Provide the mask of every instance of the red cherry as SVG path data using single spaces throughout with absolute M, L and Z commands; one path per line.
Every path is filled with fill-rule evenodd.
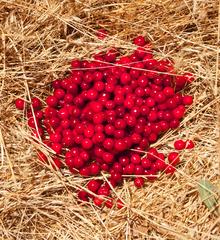
M 101 29 L 97 30 L 97 34 L 96 32 L 98 38 L 101 40 L 103 40 L 107 37 L 108 33 L 107 30 L 103 29 Z
M 143 167 L 140 165 L 135 165 L 134 172 L 135 175 L 143 175 L 144 171 Z
M 88 177 L 90 175 L 90 171 L 88 167 L 84 167 L 80 169 L 79 173 L 81 176 Z
M 140 188 L 144 186 L 144 179 L 141 177 L 137 177 L 136 179 L 135 177 L 134 184 L 137 188 Z
M 24 110 L 25 106 L 25 101 L 22 99 L 19 98 L 15 100 L 15 104 L 16 108 L 20 110 Z
M 183 105 L 181 108 L 181 105 L 179 106 L 172 111 L 172 114 L 175 119 L 181 119 L 184 115 L 185 111 L 185 107 Z
M 127 149 L 127 145 L 125 141 L 122 139 L 117 139 L 115 142 L 114 148 L 116 149 L 114 150 L 121 152 L 121 151 L 125 151 Z
M 190 149 L 194 148 L 195 145 L 193 141 L 191 140 L 187 140 L 186 143 L 186 149 Z
M 62 145 L 59 143 L 52 143 L 51 145 L 51 149 L 53 149 L 54 150 L 56 154 L 61 154 L 62 149 Z
M 104 185 L 100 187 L 98 191 L 98 195 L 107 196 L 111 195 L 110 194 L 110 188 Z
M 148 158 L 144 157 L 143 159 L 142 157 L 141 163 L 142 167 L 146 169 L 149 169 L 151 167 L 152 163 Z
M 134 174 L 135 165 L 131 163 L 132 164 L 127 164 L 129 165 L 125 166 L 123 173 L 127 175 L 131 175 Z
M 174 173 L 176 170 L 174 166 L 170 165 L 166 167 L 165 172 L 165 173 L 170 175 L 174 174 Z
M 183 104 L 186 105 L 191 105 L 193 102 L 193 97 L 188 95 L 184 96 L 183 97 Z
M 169 152 L 168 159 L 168 160 L 171 165 L 176 166 L 178 163 L 179 165 L 180 160 L 179 155 L 177 152 L 171 152 L 170 154 Z
M 131 156 L 130 160 L 131 162 L 132 163 L 136 165 L 140 164 L 141 163 L 141 159 L 139 155 L 135 153 L 132 153 Z
M 119 163 L 124 167 L 128 165 L 129 164 L 129 160 L 128 156 L 121 156 L 119 159 Z
M 96 180 L 90 180 L 87 185 L 87 188 L 91 191 L 95 193 L 97 192 L 101 184 L 100 181 Z
M 131 76 L 127 73 L 123 73 L 120 78 L 121 83 L 125 85 L 130 83 L 131 79 Z
M 186 146 L 186 142 L 185 142 L 182 140 L 176 140 L 174 143 L 174 148 L 177 150 L 183 150 Z
M 56 107 L 58 103 L 58 99 L 54 96 L 49 96 L 48 98 L 47 96 L 46 102 L 49 107 Z
M 118 209 L 122 209 L 124 206 L 124 204 L 119 198 L 116 203 L 117 203 L 117 207 Z
M 54 132 L 54 133 L 50 135 L 50 141 L 56 143 L 60 143 L 62 139 L 62 137 L 60 133 L 58 133 Z
M 88 201 L 88 193 L 86 191 L 82 190 L 81 189 L 78 193 L 78 198 L 83 201 Z
M 62 161 L 58 158 L 53 158 L 52 168 L 53 167 L 56 171 L 56 169 L 60 169 L 62 166 Z
M 140 46 L 144 46 L 146 43 L 145 38 L 142 36 L 137 36 L 133 41 L 135 45 Z
M 48 159 L 47 157 L 43 152 L 39 151 L 38 151 L 37 155 L 40 161 L 44 163 L 47 163 Z
M 36 111 L 36 109 L 40 109 L 42 106 L 42 104 L 40 100 L 36 97 L 35 97 L 31 99 L 32 106 Z
M 113 154 L 112 154 L 108 152 L 104 152 L 102 156 L 104 161 L 108 164 L 112 163 L 113 162 L 113 158 L 114 158 Z
M 109 150 L 113 149 L 114 145 L 114 140 L 111 138 L 106 138 L 103 143 L 103 147 L 107 150 Z
M 82 141 L 82 147 L 85 149 L 91 149 L 93 145 L 93 142 L 88 138 L 84 138 Z
M 112 208 L 113 206 L 113 200 L 112 199 L 108 199 L 105 203 L 105 206 L 108 208 Z
M 96 163 L 94 163 L 96 162 L 92 163 L 89 167 L 90 174 L 94 176 L 99 174 L 100 172 L 100 166 Z

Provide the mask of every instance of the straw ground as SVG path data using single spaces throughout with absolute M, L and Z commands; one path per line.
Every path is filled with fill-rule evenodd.
M 0 239 L 84 239 L 188 239 L 220 239 L 219 218 L 207 209 L 198 196 L 198 181 L 205 177 L 215 184 L 219 184 L 219 151 L 220 147 L 219 134 L 219 60 L 220 28 L 219 1 L 175 0 L 154 1 L 142 0 L 101 1 L 89 0 L 85 1 L 59 0 L 0 0 L 0 29 L 1 33 L 0 46 L 0 138 L 1 145 L 0 186 Z M 185 92 L 193 95 L 195 100 L 193 106 L 189 109 L 180 129 L 166 134 L 155 144 L 162 152 L 167 153 L 171 150 L 173 141 L 178 138 L 189 138 L 195 140 L 196 148 L 191 151 L 182 152 L 182 163 L 174 177 L 161 176 L 160 180 L 153 183 L 148 182 L 143 189 L 136 190 L 130 181 L 126 180 L 121 188 L 116 189 L 116 194 L 125 202 L 125 207 L 120 210 L 99 209 L 91 204 L 78 204 L 75 190 L 80 186 L 85 186 L 86 181 L 79 177 L 70 175 L 67 171 L 61 173 L 39 164 L 36 155 L 36 148 L 49 152 L 43 145 L 32 140 L 23 114 L 15 109 L 13 102 L 18 96 L 28 101 L 35 95 L 44 101 L 51 89 L 49 85 L 52 81 L 65 75 L 69 67 L 70 60 L 74 58 L 90 58 L 93 53 L 111 46 L 120 47 L 123 53 L 129 53 L 134 47 L 131 43 L 131 39 L 138 34 L 146 35 L 153 44 L 157 58 L 170 58 L 175 60 L 177 72 L 191 71 L 197 78 Z M 98 26 L 107 29 L 111 35 L 104 42 L 97 39 L 95 32 Z

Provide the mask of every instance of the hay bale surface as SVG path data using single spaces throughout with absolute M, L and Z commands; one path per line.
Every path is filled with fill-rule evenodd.
M 198 195 L 198 181 L 205 177 L 215 184 L 219 184 L 219 71 L 220 11 L 219 1 L 174 0 L 156 1 L 130 0 L 116 1 L 98 0 L 77 1 L 67 0 L 0 0 L 0 29 L 1 33 L 0 46 L 0 142 L 1 146 L 0 181 L 0 239 L 75 239 L 129 239 L 133 240 L 138 239 L 220 239 L 219 219 L 205 207 Z M 142 189 L 136 190 L 132 182 L 126 181 L 121 188 L 117 188 L 117 194 L 126 202 L 126 207 L 120 210 L 98 209 L 91 204 L 87 206 L 77 202 L 76 189 L 86 183 L 84 179 L 71 176 L 66 172 L 60 173 L 39 164 L 35 151 L 44 147 L 32 140 L 23 113 L 16 110 L 13 103 L 16 98 L 20 97 L 29 101 L 30 97 L 39 96 L 43 101 L 51 89 L 49 85 L 52 81 L 65 75 L 73 58 L 88 58 L 100 48 L 106 49 L 110 46 L 120 47 L 126 55 L 134 48 L 130 40 L 138 34 L 146 35 L 153 44 L 157 58 L 170 58 L 174 60 L 179 73 L 186 71 L 193 72 L 197 78 L 185 92 L 193 95 L 195 100 L 193 106 L 187 111 L 187 115 L 178 130 L 165 134 L 155 145 L 165 153 L 171 151 L 173 141 L 178 138 L 191 138 L 196 142 L 195 150 L 182 152 L 183 163 L 173 178 L 162 176 L 159 181 L 149 183 Z M 104 42 L 97 39 L 95 32 L 98 26 L 107 29 L 111 35 Z

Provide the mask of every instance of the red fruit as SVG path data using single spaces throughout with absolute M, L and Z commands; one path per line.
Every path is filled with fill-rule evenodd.
M 157 174 L 156 169 L 152 168 L 150 169 L 145 171 L 146 176 L 147 174 L 147 179 L 150 181 L 154 181 L 158 178 Z
M 141 164 L 144 169 L 149 169 L 151 167 L 152 163 L 148 158 L 144 157 L 143 159 L 142 157 Z
M 145 38 L 142 36 L 137 36 L 133 41 L 135 45 L 140 46 L 144 46 L 146 43 Z
M 92 148 L 93 144 L 92 140 L 88 139 L 90 138 L 85 138 L 83 139 L 82 140 L 82 147 L 87 150 Z
M 104 161 L 105 161 L 105 163 L 109 164 L 113 162 L 114 158 L 114 155 L 108 152 L 104 152 L 102 156 Z
M 113 200 L 112 199 L 108 199 L 105 203 L 105 206 L 108 208 L 112 208 L 113 206 Z
M 44 130 L 43 129 L 39 127 L 38 129 L 32 129 L 32 136 L 39 139 L 43 137 L 44 133 Z
M 15 104 L 16 108 L 20 110 L 24 110 L 25 106 L 25 101 L 22 99 L 19 98 L 15 100 Z
M 90 171 L 88 167 L 84 167 L 80 169 L 79 173 L 81 176 L 88 177 L 90 175 Z
M 102 132 L 98 132 L 93 136 L 92 140 L 94 144 L 101 143 L 104 141 L 105 137 L 105 136 Z
M 115 143 L 114 147 L 116 151 L 121 152 L 126 150 L 127 148 L 127 144 L 126 143 L 123 139 L 119 139 L 115 141 Z
M 130 74 L 126 73 L 123 73 L 120 78 L 121 83 L 125 85 L 129 84 L 131 80 L 131 78 Z
M 183 150 L 186 146 L 186 142 L 185 142 L 182 140 L 176 140 L 174 143 L 174 148 L 177 150 Z
M 114 146 L 114 140 L 111 138 L 106 138 L 103 143 L 103 147 L 107 150 L 112 150 Z
M 62 139 L 62 137 L 60 133 L 56 133 L 56 132 L 50 135 L 50 141 L 56 143 L 60 143 Z
M 176 170 L 174 166 L 170 165 L 168 165 L 165 170 L 165 173 L 170 175 L 174 174 L 174 173 Z
M 72 69 L 80 68 L 81 66 L 81 62 L 78 60 L 76 59 L 71 61 L 71 65 Z
M 47 157 L 43 152 L 39 151 L 38 151 L 37 155 L 38 155 L 39 160 L 43 162 L 43 163 L 47 163 L 48 159 Z
M 172 111 L 172 114 L 174 118 L 179 120 L 180 119 L 184 116 L 185 111 L 185 107 L 181 105 L 179 106 Z
M 128 156 L 121 156 L 119 159 L 119 163 L 124 167 L 128 165 L 129 164 L 129 160 Z
M 171 152 L 170 154 L 169 152 L 168 159 L 169 163 L 174 166 L 176 166 L 180 161 L 179 154 L 176 152 Z
M 94 176 L 99 174 L 100 172 L 100 168 L 99 164 L 98 164 L 94 162 L 95 163 L 91 163 L 90 167 L 89 165 L 89 170 L 90 174 Z
M 103 40 L 107 37 L 108 33 L 107 30 L 103 29 L 101 29 L 97 30 L 97 34 L 96 32 L 98 38 L 101 40 Z
M 40 109 L 42 106 L 42 104 L 40 100 L 36 97 L 35 97 L 31 99 L 32 105 L 32 106 L 36 111 L 36 109 Z
M 134 184 L 137 188 L 139 188 L 143 187 L 144 183 L 144 179 L 141 177 L 137 177 L 136 179 L 135 177 Z
M 35 129 L 38 127 L 39 128 L 40 127 L 39 120 L 37 119 L 35 119 L 32 117 L 28 119 L 28 126 Z
M 169 127 L 172 129 L 175 129 L 179 127 L 180 123 L 181 122 L 177 119 L 172 119 L 174 120 L 170 121 Z
M 95 193 L 97 192 L 101 184 L 100 181 L 96 180 L 90 180 L 87 185 L 87 188 L 91 191 Z
M 159 159 L 157 160 L 156 161 L 154 164 L 155 169 L 158 171 L 164 171 L 165 170 L 167 166 L 164 160 Z
M 47 96 L 46 102 L 49 107 L 56 107 L 58 103 L 58 99 L 54 96 L 49 96 L 48 98 Z
M 112 172 L 111 174 L 111 178 L 110 179 L 117 183 L 120 183 L 122 180 L 122 175 L 120 173 L 116 172 Z
M 156 161 L 158 158 L 158 153 L 156 149 L 155 148 L 151 148 L 148 150 L 147 157 L 150 161 Z
M 143 169 L 142 165 L 135 165 L 134 170 L 134 174 L 137 175 L 143 175 L 144 171 L 144 167 Z
M 101 207 L 103 203 L 103 199 L 99 197 L 95 197 L 93 201 L 96 206 Z
M 83 167 L 84 165 L 84 161 L 78 156 L 77 156 L 73 158 L 73 167 L 77 169 L 79 169 Z
M 140 164 L 141 163 L 141 159 L 139 155 L 140 154 L 132 153 L 131 156 L 130 160 L 131 162 L 132 163 L 136 165 Z
M 191 105 L 193 102 L 193 97 L 188 95 L 184 96 L 183 97 L 183 104 L 186 105 Z
M 60 169 L 62 166 L 62 161 L 58 158 L 53 158 L 52 166 L 56 171 L 56 169 Z
M 78 193 L 78 198 L 83 201 L 88 201 L 88 193 L 86 191 L 82 190 L 81 189 Z
M 192 73 L 186 73 L 183 75 L 185 78 L 187 83 L 192 83 L 195 79 Z
M 110 188 L 106 186 L 101 186 L 98 191 L 98 195 L 109 196 L 110 194 Z
M 187 140 L 186 143 L 186 149 L 190 149 L 194 148 L 195 145 L 193 141 L 191 140 Z
M 61 81 L 60 80 L 56 80 L 52 82 L 52 87 L 55 89 L 59 88 L 61 85 Z
M 126 166 L 124 168 L 123 174 L 127 175 L 131 175 L 134 174 L 135 166 L 135 165 L 131 163 L 132 164 L 129 164 Z
M 117 208 L 120 209 L 122 209 L 124 206 L 124 204 L 119 198 L 116 203 L 117 204 Z
M 51 149 L 53 149 L 54 150 L 56 154 L 61 154 L 62 149 L 62 145 L 59 143 L 52 143 L 51 145 Z

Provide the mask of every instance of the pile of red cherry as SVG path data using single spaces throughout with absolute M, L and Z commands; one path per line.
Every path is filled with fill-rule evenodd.
M 151 44 L 141 36 L 134 38 L 134 44 L 138 46 L 131 55 L 121 56 L 119 50 L 114 48 L 95 55 L 93 61 L 81 60 L 72 60 L 71 65 L 71 73 L 65 79 L 53 81 L 52 86 L 54 90 L 52 95 L 47 97 L 46 102 L 47 106 L 43 108 L 41 101 L 37 98 L 32 98 L 32 110 L 25 106 L 24 100 L 18 98 L 15 103 L 17 108 L 21 110 L 26 109 L 29 127 L 32 128 L 32 132 L 35 137 L 39 138 L 55 152 L 52 165 L 56 168 L 62 168 L 66 165 L 73 174 L 79 174 L 85 177 L 100 176 L 102 172 L 109 173 L 107 177 L 108 181 L 98 180 L 93 179 L 88 181 L 87 186 L 88 191 L 79 190 L 78 195 L 79 199 L 85 201 L 94 200 L 94 205 L 112 207 L 114 203 L 110 196 L 112 188 L 122 183 L 123 178 L 131 174 L 134 178 L 134 183 L 137 188 L 143 187 L 145 179 L 152 181 L 156 179 L 158 172 L 164 172 L 172 175 L 176 169 L 175 167 L 180 161 L 178 152 L 171 152 L 168 156 L 168 161 L 165 160 L 164 154 L 149 146 L 157 141 L 160 136 L 170 129 L 178 128 L 186 110 L 185 106 L 191 105 L 193 101 L 192 96 L 184 95 L 180 92 L 186 85 L 193 81 L 193 76 L 189 73 L 177 76 L 174 71 L 173 63 L 168 59 L 156 60 L 153 55 Z M 175 150 L 189 149 L 194 147 L 192 140 L 179 140 L 174 143 Z M 43 153 L 38 152 L 40 160 L 46 163 L 48 159 Z M 124 205 L 119 199 L 116 204 L 120 208 Z M 61 156 L 65 154 L 65 165 Z

